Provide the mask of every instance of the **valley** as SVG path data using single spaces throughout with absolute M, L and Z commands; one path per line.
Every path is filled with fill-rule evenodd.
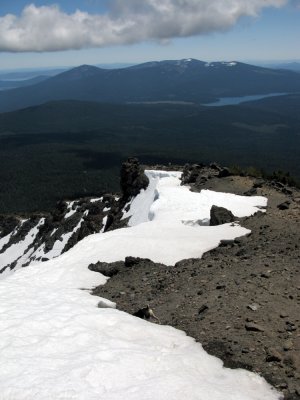
M 21 212 L 44 211 L 52 209 L 57 201 L 63 198 L 72 198 L 84 195 L 100 195 L 104 192 L 118 190 L 119 165 L 126 158 L 133 155 L 138 157 L 144 164 L 161 163 L 183 164 L 187 162 L 209 162 L 213 160 L 228 166 L 254 167 L 258 170 L 262 169 L 267 175 L 279 170 L 289 173 L 296 183 L 300 180 L 299 148 L 300 142 L 300 119 L 299 114 L 300 98 L 298 94 L 266 98 L 234 106 L 214 107 L 207 107 L 190 104 L 104 104 L 96 102 L 68 101 L 55 101 L 13 112 L 0 114 L 0 158 L 1 162 L 0 179 L 2 190 L 0 194 L 0 212 Z

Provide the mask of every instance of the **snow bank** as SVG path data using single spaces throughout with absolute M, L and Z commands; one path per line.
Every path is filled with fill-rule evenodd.
M 246 229 L 228 224 L 218 227 L 188 226 L 181 221 L 207 216 L 194 196 L 190 197 L 186 188 L 180 187 L 179 174 L 150 172 L 150 187 L 139 195 L 132 203 L 130 213 L 132 227 L 87 237 L 62 256 L 44 263 L 19 270 L 0 282 L 0 347 L 2 366 L 0 370 L 0 400 L 166 400 L 277 400 L 281 397 L 259 376 L 244 370 L 224 369 L 220 360 L 207 354 L 200 345 L 180 331 L 173 328 L 149 323 L 114 309 L 112 304 L 103 299 L 91 296 L 87 289 L 107 282 L 103 275 L 88 270 L 87 265 L 91 262 L 120 259 L 128 255 L 144 256 L 164 262 L 173 263 L 181 257 L 195 257 L 211 246 L 215 246 L 220 239 L 226 239 L 247 233 Z M 221 198 L 240 212 L 250 213 L 264 200 L 257 198 L 250 205 L 249 200 L 238 199 L 236 204 L 226 195 Z M 201 202 L 216 200 L 216 195 L 204 192 Z M 97 308 L 98 301 L 110 308 Z M 194 198 L 190 204 L 185 201 Z
M 5 280 L 0 282 L 0 347 L 2 366 L 0 373 L 0 400 L 118 400 L 123 398 L 127 400 L 163 400 L 169 398 L 173 400 L 279 400 L 279 395 L 269 387 L 263 379 L 249 371 L 224 369 L 220 360 L 207 354 L 201 346 L 182 332 L 169 327 L 152 324 L 111 308 L 96 308 L 99 298 L 91 296 L 85 291 L 72 288 L 77 287 L 85 288 L 105 281 L 101 275 L 89 271 L 85 268 L 72 268 L 71 263 L 54 267 L 59 258 L 50 262 L 18 271 Z

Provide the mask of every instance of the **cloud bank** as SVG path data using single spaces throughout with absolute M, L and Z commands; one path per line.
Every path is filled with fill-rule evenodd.
M 57 51 L 130 44 L 153 40 L 163 41 L 180 37 L 186 37 L 229 30 L 243 16 L 257 16 L 263 8 L 284 6 L 289 0 L 124 0 L 111 0 L 110 8 L 106 14 L 95 15 L 78 10 L 72 14 L 64 13 L 57 5 L 37 7 L 33 4 L 26 6 L 20 16 L 10 14 L 0 17 L 0 51 L 15 52 L 30 52 Z

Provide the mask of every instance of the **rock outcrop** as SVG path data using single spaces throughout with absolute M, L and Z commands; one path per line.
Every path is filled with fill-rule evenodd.
M 148 187 L 149 181 L 148 177 L 145 174 L 144 170 L 136 158 L 128 158 L 122 165 L 120 175 L 120 186 L 122 191 L 122 195 L 117 205 L 113 207 L 108 215 L 106 224 L 105 231 L 113 230 L 127 226 L 127 219 L 122 219 L 124 211 L 125 211 L 133 197 L 139 194 L 142 189 L 146 189 Z
M 123 199 L 127 200 L 137 195 L 142 189 L 146 189 L 149 183 L 149 180 L 145 174 L 143 169 L 136 158 L 128 158 L 128 160 L 122 164 L 120 180 L 120 184 L 123 196 Z
M 24 217 L 6 216 L 0 216 L 0 239 L 3 238 L 3 242 L 0 248 L 0 273 L 8 269 L 12 269 L 26 266 L 33 261 L 46 261 L 51 258 L 56 257 L 68 250 L 85 237 L 91 234 L 104 230 L 108 215 L 111 209 L 117 207 L 118 201 L 115 195 L 105 195 L 100 198 L 96 199 L 87 198 L 73 201 L 59 201 L 52 213 L 28 216 Z M 7 255 L 11 246 L 14 246 L 14 254 L 10 253 L 9 258 Z
M 127 226 L 127 221 L 122 219 L 125 205 L 143 189 L 147 188 L 149 181 L 142 168 L 136 158 L 129 158 L 122 166 L 120 183 L 122 191 L 122 197 L 111 194 L 105 194 L 97 199 L 86 198 L 70 201 L 62 200 L 58 202 L 51 213 L 23 217 L 11 216 L 0 216 L 0 236 L 3 240 L 0 249 L 0 273 L 6 270 L 29 265 L 33 261 L 46 261 L 67 251 L 79 241 L 91 234 Z M 12 245 L 16 245 L 15 254 L 8 257 L 3 257 Z

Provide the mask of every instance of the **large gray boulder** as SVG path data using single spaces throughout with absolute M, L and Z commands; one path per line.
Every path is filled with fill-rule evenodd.
M 211 207 L 210 214 L 210 226 L 215 226 L 227 223 L 234 222 L 235 218 L 231 211 L 226 209 L 227 208 L 219 207 L 214 205 Z

